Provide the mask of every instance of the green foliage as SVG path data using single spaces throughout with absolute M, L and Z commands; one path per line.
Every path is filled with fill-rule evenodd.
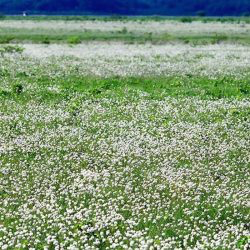
M 180 20 L 181 22 L 186 23 L 192 23 L 193 21 L 194 20 L 190 17 L 182 17 Z
M 24 48 L 21 47 L 16 45 L 15 46 L 11 45 L 5 45 L 7 46 L 0 47 L 0 54 L 2 55 L 6 54 L 21 53 L 24 51 Z
M 68 38 L 67 41 L 69 44 L 77 44 L 81 43 L 81 40 L 79 36 L 72 36 Z
M 7 91 L 5 90 L 1 90 L 0 88 L 0 97 L 7 97 L 7 96 L 11 94 Z
M 203 99 L 210 99 L 233 98 L 231 97 L 240 98 L 245 98 L 250 96 L 250 87 L 248 79 L 244 79 L 238 80 L 233 77 L 224 77 L 213 79 L 207 77 L 195 76 L 157 77 L 108 77 L 110 78 L 92 77 L 69 76 L 67 77 L 60 77 L 55 80 L 58 84 L 61 90 L 61 94 L 53 95 L 47 91 L 43 92 L 44 99 L 51 100 L 49 99 L 65 98 L 68 92 L 73 92 L 85 93 L 89 98 L 90 96 L 97 98 L 105 95 L 109 93 L 113 93 L 120 94 L 129 89 L 141 90 L 148 93 L 150 97 L 158 99 L 164 96 L 183 97 L 199 97 Z M 69 109 L 70 111 L 75 112 L 80 101 L 77 99 L 70 104 Z M 26 77 L 26 81 L 31 83 L 37 80 L 32 77 Z
M 0 44 L 7 44 L 11 42 L 15 37 L 15 36 L 1 35 L 0 36 Z
M 242 250 L 246 248 L 245 247 L 249 244 L 247 243 L 250 243 L 250 237 L 244 236 L 243 236 L 238 240 L 237 244 L 237 248 L 242 249 Z
M 189 35 L 182 33 L 175 34 L 151 32 L 140 32 L 142 33 L 131 32 L 125 27 L 117 31 L 87 31 L 83 32 L 79 30 L 75 30 L 69 33 L 69 30 L 62 30 L 59 32 L 51 32 L 51 30 L 34 30 L 28 29 L 2 28 L 2 35 L 0 35 L 0 43 L 8 44 L 13 41 L 21 43 L 24 42 L 42 43 L 46 44 L 55 43 L 67 43 L 72 45 L 80 43 L 84 41 L 122 41 L 128 43 L 144 43 L 149 42 L 154 44 L 158 44 L 179 41 L 177 42 L 189 43 L 194 45 L 209 44 L 213 44 L 225 41 L 233 43 L 246 44 L 250 44 L 250 35 L 246 33 L 240 36 L 235 33 L 225 35 L 219 32 L 215 34 L 213 33 L 204 35 L 203 33 L 199 34 L 192 33 Z M 195 19 L 188 17 L 184 17 L 179 20 L 185 23 L 193 22 Z M 12 52 L 22 52 L 20 47 L 11 45 L 9 52 L 13 47 Z M 207 19 L 203 19 L 204 23 Z
M 44 44 L 50 44 L 50 41 L 48 37 L 46 36 L 40 41 Z
M 19 15 L 15 16 L 10 16 L 6 15 L 3 20 L 14 20 L 18 21 L 18 20 L 41 21 L 64 21 L 68 22 L 75 21 L 101 21 L 105 22 L 116 21 L 120 21 L 125 23 L 130 21 L 145 22 L 154 21 L 158 22 L 163 21 L 173 21 L 180 22 L 187 17 L 193 21 L 209 22 L 234 23 L 250 23 L 250 19 L 247 11 L 240 16 L 231 16 L 233 17 L 225 16 L 227 17 L 222 16 L 218 17 L 208 16 L 197 16 L 197 12 L 192 16 L 160 16 L 156 15 L 146 16 L 123 16 L 113 15 L 101 16 L 95 15 L 97 16 L 91 15 L 92 16 L 81 15 L 63 16 L 59 15 L 53 16 L 55 15 L 48 15 L 40 16 L 32 15 L 24 17 Z
M 23 91 L 23 85 L 18 83 L 16 85 L 15 83 L 12 87 L 12 91 L 13 93 L 18 95 L 22 93 Z

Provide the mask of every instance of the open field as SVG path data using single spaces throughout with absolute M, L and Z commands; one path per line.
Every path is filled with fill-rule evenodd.
M 206 21 L 197 19 L 193 21 L 189 18 L 166 20 L 165 19 L 144 21 L 139 19 L 114 20 L 112 21 L 94 20 L 48 20 L 44 19 L 38 20 L 27 19 L 17 20 L 0 20 L 0 43 L 25 43 L 29 42 L 38 43 L 67 43 L 76 44 L 85 41 L 123 41 L 129 43 L 144 43 L 148 42 L 155 43 L 177 42 L 195 44 L 214 44 L 224 42 L 231 43 L 250 44 L 250 23 L 243 19 L 235 19 L 239 21 L 227 21 L 223 22 L 219 21 Z
M 0 249 L 184 249 L 243 249 L 249 249 L 250 243 L 250 56 L 250 48 L 247 43 L 229 42 L 210 43 L 201 45 L 188 44 L 175 40 L 159 42 L 128 43 L 124 40 L 90 41 L 75 45 L 67 44 L 68 34 L 80 31 L 84 27 L 95 32 L 117 32 L 124 28 L 142 38 L 146 30 L 160 36 L 166 31 L 174 37 L 191 30 L 190 36 L 209 36 L 212 29 L 222 35 L 246 36 L 250 24 L 224 23 L 206 24 L 199 22 L 186 23 L 171 21 L 144 23 L 113 22 L 77 21 L 66 23 L 62 21 L 25 21 L 21 24 L 15 20 L 0 21 L 1 37 L 9 32 L 26 34 L 32 37 L 35 32 L 43 32 L 48 36 L 65 32 L 66 39 L 59 42 L 48 39 L 53 44 L 43 44 L 38 40 L 15 40 L 18 44 L 5 44 L 0 47 L 0 243 Z

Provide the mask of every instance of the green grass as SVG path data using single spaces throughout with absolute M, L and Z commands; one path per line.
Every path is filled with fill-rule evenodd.
M 39 22 L 49 21 L 66 21 L 64 22 L 81 21 L 95 21 L 104 22 L 117 21 L 121 27 L 120 30 L 111 30 L 103 31 L 87 29 L 73 29 L 69 30 L 61 28 L 57 30 L 58 29 L 53 28 L 53 22 L 51 24 L 51 29 L 33 28 L 21 28 L 7 27 L 5 28 L 0 26 L 0 44 L 15 43 L 23 43 L 27 42 L 38 43 L 43 43 L 47 44 L 52 43 L 63 43 L 76 44 L 87 41 L 121 41 L 129 43 L 144 43 L 148 42 L 156 44 L 175 42 L 188 43 L 195 45 L 212 44 L 223 42 L 231 43 L 250 44 L 250 36 L 247 31 L 239 34 L 233 31 L 226 34 L 222 30 L 217 32 L 203 33 L 202 29 L 199 33 L 188 33 L 181 31 L 179 33 L 157 32 L 149 32 L 145 29 L 138 32 L 130 31 L 125 27 L 121 26 L 129 22 L 137 22 L 141 24 L 145 22 L 159 21 L 160 22 L 164 21 L 168 22 L 175 21 L 185 23 L 191 23 L 195 21 L 199 21 L 204 23 L 211 22 L 215 23 L 218 22 L 232 23 L 244 25 L 250 23 L 250 18 L 240 17 L 211 18 L 189 17 L 123 17 L 115 16 L 105 17 L 83 16 L 27 16 L 29 17 L 14 16 L 8 17 L 8 16 L 0 20 L 0 22 L 13 21 L 32 21 L 39 26 Z
M 184 16 L 177 17 L 167 16 L 121 16 L 117 15 L 109 16 L 103 16 L 83 15 L 61 16 L 59 15 L 55 16 L 51 15 L 47 16 L 32 16 L 32 15 L 24 17 L 22 16 L 11 16 L 5 15 L 7 16 L 2 16 L 1 20 L 21 20 L 44 21 L 54 20 L 73 21 L 108 21 L 106 22 L 113 21 L 121 21 L 125 22 L 132 21 L 144 22 L 151 21 L 169 21 L 167 20 L 182 22 L 186 22 L 188 23 L 196 21 L 206 22 L 237 23 L 250 23 L 250 17 L 206 17 Z
M 46 76 L 30 77 L 24 75 L 18 77 L 21 82 L 25 81 L 28 86 L 35 82 L 39 86 L 41 87 L 40 91 L 45 91 L 47 86 L 52 86 L 50 85 L 58 86 L 62 91 L 61 93 L 73 92 L 86 93 L 97 96 L 107 92 L 120 92 L 127 89 L 132 89 L 144 91 L 148 93 L 153 97 L 162 97 L 166 96 L 179 97 L 197 97 L 205 99 L 210 98 L 220 99 L 221 98 L 245 98 L 250 96 L 250 81 L 248 78 L 240 80 L 234 77 L 222 77 L 214 79 L 211 79 L 207 77 L 196 76 L 172 77 L 111 77 L 107 78 L 93 77 L 80 77 L 76 75 L 67 76 L 63 78 L 57 77 L 52 80 Z
M 218 225 L 228 230 L 228 226 L 248 225 L 249 210 L 240 204 L 236 206 L 230 198 L 216 193 L 217 188 L 236 190 L 244 187 L 243 183 L 247 169 L 245 156 L 246 152 L 239 142 L 237 151 L 228 149 L 224 155 L 216 147 L 233 139 L 228 128 L 232 123 L 243 142 L 247 139 L 247 130 L 243 130 L 237 125 L 247 126 L 250 112 L 247 107 L 227 108 L 234 102 L 247 100 L 250 96 L 250 79 L 239 79 L 231 77 L 219 77 L 215 79 L 200 76 L 170 77 L 114 77 L 106 78 L 71 75 L 63 77 L 51 77 L 47 75 L 30 75 L 24 73 L 16 75 L 5 74 L 1 79 L 11 88 L 0 87 L 1 115 L 10 116 L 15 114 L 12 120 L 3 120 L 0 124 L 4 143 L 17 143 L 11 154 L 1 153 L 0 158 L 4 171 L 0 173 L 0 178 L 5 181 L 0 190 L 0 198 L 10 203 L 1 207 L 5 214 L 0 217 L 1 226 L 14 233 L 22 231 L 24 224 L 28 231 L 35 228 L 40 234 L 20 238 L 23 248 L 34 247 L 40 250 L 47 246 L 46 235 L 54 235 L 59 243 L 70 247 L 70 239 L 81 245 L 80 234 L 87 236 L 87 243 L 91 245 L 98 241 L 98 249 L 106 249 L 111 246 L 107 236 L 114 237 L 118 231 L 124 238 L 129 229 L 127 221 L 132 220 L 137 221 L 132 230 L 144 233 L 151 241 L 150 245 L 161 246 L 163 240 L 170 239 L 174 241 L 173 248 L 187 246 L 194 248 L 199 240 L 202 244 L 202 234 L 209 237 L 217 233 Z M 147 151 L 138 156 L 137 149 L 129 155 L 125 154 L 118 164 L 110 163 L 110 159 L 118 160 L 120 156 L 113 147 L 118 140 L 129 139 L 133 144 L 134 129 L 142 134 L 139 149 Z M 181 171 L 183 179 L 171 183 L 161 176 L 160 163 L 169 157 L 176 159 L 171 171 Z M 198 151 L 192 152 L 176 145 L 168 144 L 172 151 L 167 152 L 168 148 L 161 147 L 162 151 L 154 151 L 152 146 L 144 141 L 144 136 L 169 142 L 176 141 L 183 145 L 188 144 Z M 116 212 L 124 218 L 90 232 L 83 231 L 85 227 L 95 227 L 101 216 L 110 214 L 112 204 L 115 204 Z M 80 172 L 84 170 L 106 174 L 105 181 L 91 177 L 88 181 Z M 69 209 L 73 211 L 81 207 L 90 213 L 81 219 L 70 218 Z M 185 127 L 188 123 L 190 129 L 201 123 L 203 128 L 201 135 L 194 130 L 190 139 Z M 248 236 L 242 235 L 233 245 L 243 249 L 248 243 Z M 72 184 L 81 176 L 83 186 L 99 192 L 78 191 L 83 187 Z M 205 156 L 200 153 L 200 148 L 209 148 L 216 143 L 210 155 L 205 152 Z M 198 228 L 197 234 L 186 243 L 183 238 Z M 25 213 L 30 214 L 37 213 L 33 219 L 19 212 L 26 203 Z M 38 206 L 33 210 L 33 200 L 39 204 L 54 204 L 47 208 Z M 40 135 L 39 143 L 32 146 L 27 142 Z M 183 123 L 176 133 L 170 132 L 172 127 Z M 52 86 L 58 88 L 60 92 L 53 92 L 48 88 Z M 218 103 L 214 111 L 209 109 L 214 103 Z M 62 224 L 67 228 L 66 232 L 59 230 Z M 161 108 L 168 105 L 172 102 L 170 110 Z M 14 181 L 20 185 L 16 193 Z M 54 243 L 49 243 L 50 250 L 55 248 Z M 128 182 L 131 188 L 130 192 L 126 191 Z M 51 111 L 56 113 L 60 108 L 61 112 L 54 116 Z M 54 221 L 60 216 L 61 224 Z M 200 112 L 200 105 L 207 107 Z M 225 174 L 228 182 L 222 182 Z M 120 125 L 126 124 L 125 132 Z M 53 223 L 49 216 L 53 212 Z M 75 131 L 82 131 L 82 137 Z M 87 158 L 78 160 L 84 154 Z M 46 200 L 53 193 L 53 199 Z M 123 244 L 130 244 L 129 238 Z M 67 225 L 64 220 L 67 213 Z M 236 236 L 231 234 L 233 242 Z M 189 187 L 190 181 L 195 186 Z M 200 198 L 197 204 L 196 195 Z M 200 154 L 205 158 L 200 160 Z M 6 235 L 2 232 L 0 238 Z M 141 241 L 135 239 L 136 244 Z
M 177 34 L 173 35 L 168 33 L 164 33 L 156 34 L 148 32 L 138 34 L 133 32 L 124 31 L 124 29 L 120 31 L 110 31 L 104 32 L 90 31 L 68 31 L 64 30 L 58 31 L 54 31 L 38 29 L 24 29 L 4 28 L 0 28 L 0 43 L 4 44 L 13 43 L 23 43 L 27 42 L 38 43 L 64 43 L 77 44 L 82 42 L 91 41 L 122 41 L 128 43 L 144 43 L 149 42 L 155 44 L 174 42 L 189 43 L 195 45 L 215 44 L 222 42 L 233 43 L 246 44 L 250 44 L 250 35 L 246 34 L 239 35 L 235 34 L 228 35 L 212 33 L 209 35 L 199 34 L 201 35 L 193 34 L 189 35 L 181 34 Z

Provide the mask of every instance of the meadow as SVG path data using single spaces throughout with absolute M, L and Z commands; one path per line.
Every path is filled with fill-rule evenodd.
M 250 26 L 247 18 L 237 19 L 153 19 L 89 18 L 29 18 L 7 18 L 0 21 L 0 134 L 0 249 L 72 249 L 84 249 L 180 249 L 247 250 L 250 246 L 250 60 L 249 34 Z
M 9 43 L 28 43 L 28 42 L 49 44 L 52 43 L 63 43 L 76 44 L 88 41 L 120 41 L 128 43 L 144 43 L 149 42 L 154 44 L 158 44 L 175 42 L 188 43 L 196 45 L 211 44 L 222 42 L 246 44 L 250 45 L 250 18 L 203 18 L 203 19 L 187 17 L 178 18 L 136 17 L 125 18 L 113 17 L 56 17 L 29 17 L 25 18 L 19 17 L 13 17 L 0 19 L 0 43 L 4 44 Z

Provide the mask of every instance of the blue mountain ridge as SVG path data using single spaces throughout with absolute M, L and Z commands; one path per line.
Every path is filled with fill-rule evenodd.
M 68 14 L 66 13 L 99 14 L 141 15 L 163 15 L 174 16 L 193 15 L 222 16 L 232 16 L 249 15 L 250 11 L 250 0 L 171 0 L 109 0 L 53 0 L 0 0 L 0 12 L 4 14 L 17 14 L 23 11 L 27 11 L 31 13 L 49 13 L 61 13 Z

